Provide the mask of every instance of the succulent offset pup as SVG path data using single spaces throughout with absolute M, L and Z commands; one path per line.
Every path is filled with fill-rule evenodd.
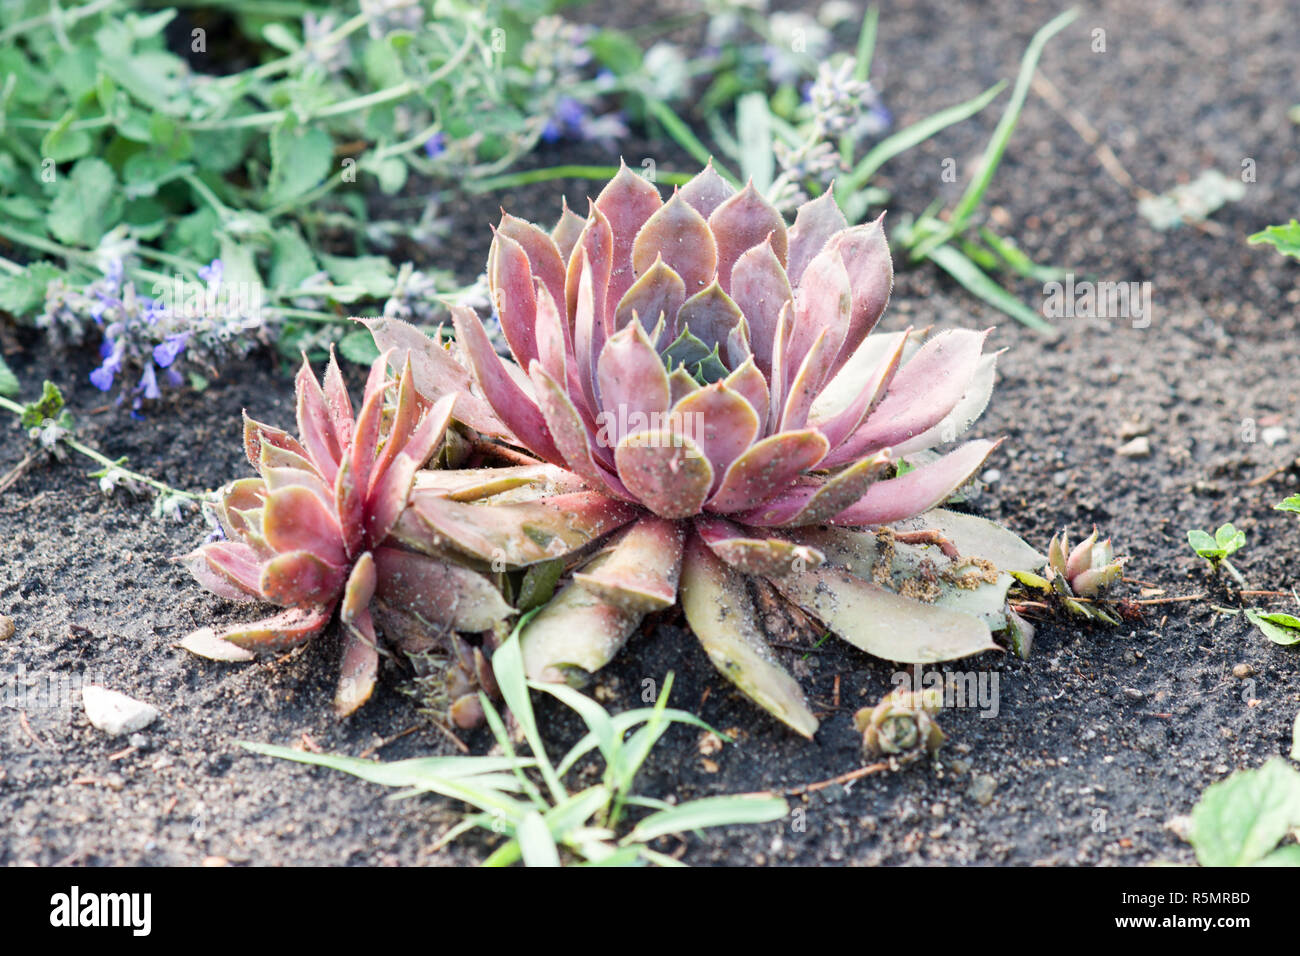
M 1015 535 L 981 518 L 935 509 L 970 480 L 997 443 L 976 439 L 938 456 L 929 450 L 958 436 L 982 413 L 992 391 L 995 356 L 982 354 L 986 332 L 871 333 L 892 291 L 892 264 L 881 221 L 850 228 L 829 193 L 800 207 L 792 228 L 751 185 L 734 192 L 710 166 L 664 202 L 655 187 L 623 166 L 581 219 L 566 208 L 552 232 L 504 214 L 491 247 L 487 277 L 513 363 L 500 357 L 475 312 L 452 307 L 458 349 L 468 370 L 412 326 L 385 318 L 367 322 L 381 349 L 407 350 L 421 392 L 432 401 L 458 390 L 457 416 L 479 431 L 524 448 L 568 477 L 565 533 L 543 536 L 511 497 L 466 503 L 416 493 L 395 534 L 412 541 L 434 529 L 445 546 L 507 569 L 558 558 L 573 577 L 521 633 L 526 666 L 533 679 L 560 680 L 573 668 L 591 672 L 609 662 L 645 614 L 681 603 L 690 626 L 718 668 L 756 702 L 803 735 L 812 736 L 818 725 L 794 679 L 777 663 L 760 627 L 750 580 L 765 581 L 841 637 L 876 656 L 900 662 L 934 662 L 995 649 L 990 630 L 1008 627 L 1004 600 L 1011 570 L 1040 568 L 1045 560 Z M 555 504 L 547 490 L 533 488 L 531 510 Z
M 301 644 L 324 630 L 336 610 L 346 641 L 335 706 L 340 715 L 351 713 L 371 696 L 380 662 L 375 620 L 400 633 L 403 615 L 417 614 L 428 624 L 470 631 L 484 630 L 507 617 L 512 610 L 489 580 L 464 566 L 406 550 L 389 541 L 389 533 L 407 505 L 416 474 L 443 441 L 455 398 L 454 394 L 429 404 L 414 389 L 409 362 L 396 384 L 388 380 L 388 356 L 381 356 L 372 366 L 357 417 L 333 355 L 321 387 L 306 363 L 296 379 L 298 438 L 245 416 L 244 443 L 249 461 L 261 476 L 232 482 L 220 491 L 216 508 L 225 539 L 204 544 L 185 560 L 200 584 L 224 598 L 278 604 L 287 610 L 268 619 L 194 631 L 181 644 L 192 652 L 221 660 L 250 660 L 256 652 L 275 652 Z M 385 404 L 390 385 L 395 389 L 395 403 Z

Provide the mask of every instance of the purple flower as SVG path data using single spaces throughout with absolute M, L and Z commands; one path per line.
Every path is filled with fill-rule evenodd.
M 107 362 L 95 370 L 90 375 L 90 381 L 100 390 L 106 392 L 112 388 L 116 372 Z
M 213 260 L 209 266 L 198 268 L 198 275 L 201 280 L 210 284 L 220 283 L 223 273 L 223 265 L 222 260 L 218 258 Z
M 443 154 L 446 150 L 446 145 L 445 134 L 440 131 L 433 134 L 425 143 L 423 148 L 426 154 L 430 159 L 434 159 Z
M 157 383 L 154 364 L 146 364 L 138 386 L 136 390 L 138 392 L 142 390 L 145 398 L 152 400 L 160 397 L 161 393 Z
M 152 354 L 154 362 L 161 368 L 168 368 L 185 348 L 190 333 L 186 332 L 166 337 L 165 341 L 154 347 Z

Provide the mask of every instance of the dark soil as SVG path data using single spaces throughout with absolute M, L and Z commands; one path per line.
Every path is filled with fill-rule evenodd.
M 1206 785 L 1287 749 L 1300 695 L 1296 651 L 1272 645 L 1241 618 L 1216 614 L 1211 605 L 1233 602 L 1186 547 L 1185 530 L 1235 520 L 1250 540 L 1235 562 L 1256 589 L 1291 588 L 1300 521 L 1271 507 L 1298 484 L 1294 468 L 1254 486 L 1252 480 L 1296 459 L 1300 299 L 1296 265 L 1243 237 L 1299 212 L 1300 132 L 1289 121 L 1300 26 L 1287 3 L 1097 3 L 1050 45 L 1041 70 L 1096 127 L 1137 182 L 1158 193 L 1211 167 L 1233 175 L 1249 157 L 1259 171 L 1244 200 L 1217 213 L 1215 231 L 1155 232 L 1062 116 L 1034 95 L 988 197 L 990 221 L 1036 258 L 1106 280 L 1152 282 L 1156 311 L 1149 329 L 1121 320 L 1062 319 L 1060 340 L 1047 341 L 975 301 L 931 266 L 901 273 L 885 324 L 996 325 L 1002 379 L 979 433 L 1008 436 L 978 507 L 1044 549 L 1054 530 L 1099 525 L 1129 558 L 1128 574 L 1169 596 L 1205 594 L 1204 600 L 1146 606 L 1144 618 L 1110 630 L 1044 620 L 1030 660 L 990 654 L 952 667 L 996 673 L 1001 697 L 996 718 L 966 708 L 941 715 L 951 740 L 940 756 L 791 799 L 804 813 L 786 822 L 663 841 L 689 863 L 1122 864 L 1192 860 L 1192 853 L 1164 824 L 1189 810 Z M 471 837 L 449 850 L 429 850 L 456 815 L 443 800 L 389 802 L 377 786 L 244 753 L 235 741 L 310 742 L 329 751 L 358 755 L 418 726 L 377 751 L 385 760 L 454 750 L 400 691 L 406 676 L 390 665 L 373 702 L 354 718 L 339 723 L 329 710 L 338 650 L 326 639 L 272 663 L 236 666 L 199 661 L 173 646 L 191 628 L 247 611 L 202 593 L 172 560 L 205 535 L 197 518 L 178 524 L 151 518 L 149 501 L 102 496 L 79 460 L 31 468 L 0 500 L 0 612 L 13 617 L 18 633 L 0 646 L 0 820 L 0 863 L 190 864 L 214 857 L 247 864 L 459 864 L 481 859 L 488 842 Z M 812 652 L 784 651 L 824 717 L 816 742 L 808 745 L 748 704 L 717 674 L 676 617 L 647 626 L 590 688 L 612 709 L 640 706 L 643 681 L 676 672 L 673 701 L 739 738 L 705 761 L 697 732 L 674 728 L 645 767 L 642 792 L 679 799 L 764 788 L 791 789 L 863 766 L 851 713 L 889 690 L 892 667 L 833 640 Z M 239 364 L 204 393 L 181 395 L 138 422 L 109 409 L 87 381 L 91 355 L 47 355 L 33 344 L 10 359 L 29 393 L 48 375 L 68 393 L 90 442 L 182 488 L 212 487 L 245 472 L 238 412 L 289 425 L 291 384 L 268 355 Z M 1012 75 L 1031 33 L 1056 10 L 1044 2 L 934 3 L 890 3 L 882 13 L 875 76 L 898 123 L 907 124 Z M 893 217 L 924 209 L 937 194 L 953 200 L 962 186 L 940 182 L 943 159 L 954 157 L 965 180 L 997 118 L 992 111 L 941 135 L 883 170 Z M 76 693 L 51 701 L 48 681 L 84 677 L 155 703 L 164 712 L 135 751 L 89 727 Z M 555 183 L 450 208 L 457 244 L 447 260 L 467 282 L 483 259 L 496 204 L 549 222 L 559 204 Z M 1144 460 L 1117 456 L 1120 429 L 1134 417 L 1149 426 L 1153 454 Z M 557 752 L 581 732 L 567 711 L 538 702 Z M 26 455 L 27 439 L 15 428 L 0 436 L 0 473 Z M 590 150 L 562 148 L 532 161 L 607 161 Z M 1289 430 L 1275 448 L 1251 439 L 1271 423 Z M 680 154 L 658 145 L 640 150 L 680 169 Z M 1015 291 L 1037 305 L 1043 290 L 1024 282 Z M 1094 28 L 1106 30 L 1106 53 L 1091 51 Z M 591 187 L 564 183 L 572 205 Z M 465 739 L 479 753 L 491 743 L 480 733 Z M 1239 662 L 1255 668 L 1247 681 L 1231 674 Z

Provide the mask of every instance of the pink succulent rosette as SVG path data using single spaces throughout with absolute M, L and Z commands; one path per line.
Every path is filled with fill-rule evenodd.
M 406 323 L 384 319 L 367 322 L 380 347 L 411 356 L 417 388 L 430 400 L 458 392 L 457 418 L 489 436 L 529 450 L 546 465 L 508 469 L 513 491 L 457 501 L 437 489 L 415 490 L 405 521 L 408 541 L 435 531 L 452 551 L 513 569 L 559 558 L 572 573 L 570 582 L 526 627 L 521 640 L 530 677 L 557 681 L 572 667 L 591 672 L 609 662 L 645 614 L 680 602 L 691 627 L 718 668 L 756 702 L 808 737 L 818 726 L 795 680 L 778 665 L 763 634 L 747 578 L 759 578 L 853 644 L 888 660 L 918 663 L 951 659 L 994 649 L 990 630 L 1003 627 L 1007 571 L 1042 566 L 1042 557 L 1006 530 L 974 516 L 936 509 L 974 476 L 997 442 L 975 439 L 936 454 L 983 413 L 993 386 L 995 356 L 982 353 L 987 332 L 872 333 L 889 299 L 893 270 L 882 221 L 850 227 L 829 193 L 800 207 L 792 227 L 751 185 L 735 192 L 710 166 L 665 201 L 654 186 L 624 167 L 592 204 L 585 220 L 567 209 L 551 232 L 506 214 L 496 229 L 487 269 L 493 302 L 514 362 L 499 357 L 480 318 L 470 308 L 452 307 L 460 361 Z M 981 592 L 986 608 L 941 595 L 915 601 L 898 582 L 925 561 L 938 562 L 953 591 Z M 875 529 L 892 525 L 887 554 Z M 971 567 L 985 578 L 958 580 Z
M 443 440 L 456 396 L 428 403 L 414 388 L 409 362 L 396 382 L 388 378 L 388 355 L 372 364 L 359 413 L 355 414 L 338 365 L 332 356 L 322 387 L 305 363 L 296 380 L 298 437 L 245 416 L 244 443 L 248 459 L 260 477 L 234 481 L 218 494 L 217 513 L 225 539 L 201 545 L 185 562 L 201 585 L 219 596 L 240 601 L 265 601 L 286 609 L 268 619 L 194 631 L 181 644 L 196 654 L 223 660 L 250 660 L 255 654 L 281 651 L 305 642 L 325 629 L 337 611 L 346 642 L 335 708 L 342 714 L 350 713 L 370 698 L 378 671 L 379 651 L 375 619 L 398 624 L 412 610 L 433 624 L 473 631 L 489 628 L 512 612 L 490 581 L 466 567 L 405 549 L 389 536 L 407 505 L 417 474 Z

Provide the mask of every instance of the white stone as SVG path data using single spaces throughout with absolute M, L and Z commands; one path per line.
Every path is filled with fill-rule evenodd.
M 1142 458 L 1150 456 L 1151 452 L 1151 447 L 1149 439 L 1145 436 L 1139 436 L 1121 446 L 1117 451 L 1120 456 L 1132 458 Z
M 1260 433 L 1260 438 L 1266 446 L 1273 447 L 1287 440 L 1288 435 L 1287 428 L 1280 426 L 1271 426 L 1263 429 Z
M 135 732 L 151 724 L 160 714 L 159 710 L 151 705 L 98 685 L 86 685 L 82 691 L 83 703 L 88 719 L 98 729 L 112 736 Z

